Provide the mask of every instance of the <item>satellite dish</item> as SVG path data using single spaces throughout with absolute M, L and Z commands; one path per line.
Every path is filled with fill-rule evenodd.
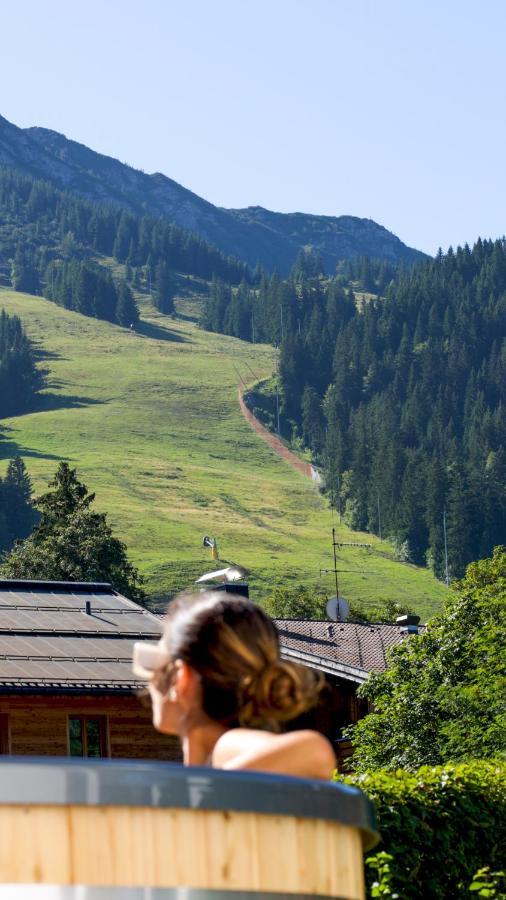
M 350 610 L 349 605 L 345 599 L 341 597 L 334 597 L 329 599 L 326 605 L 326 611 L 327 615 L 331 620 L 344 622 L 349 614 Z

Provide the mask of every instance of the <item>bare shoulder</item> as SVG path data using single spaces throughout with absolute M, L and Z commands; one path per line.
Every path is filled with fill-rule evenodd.
M 231 730 L 222 735 L 215 746 L 212 761 L 214 767 L 229 769 L 249 769 L 310 778 L 330 778 L 335 767 L 335 754 L 329 741 L 322 735 L 315 731 L 305 730 L 291 732 L 284 734 L 273 734 L 265 731 L 240 728 Z
M 265 746 L 280 736 L 259 729 L 233 728 L 224 733 L 218 740 L 214 748 L 212 756 L 214 767 L 222 767 L 231 759 L 239 754 Z
M 307 772 L 305 774 L 309 777 L 327 778 L 332 776 L 333 771 L 336 767 L 336 755 L 330 742 L 325 736 L 318 732 L 310 730 L 305 730 L 292 733 L 286 737 L 293 737 L 295 741 L 300 742 L 300 748 L 306 759 Z

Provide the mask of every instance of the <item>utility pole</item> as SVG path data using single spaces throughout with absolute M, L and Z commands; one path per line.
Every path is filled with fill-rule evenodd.
M 378 517 L 379 539 L 382 540 L 381 520 L 380 503 L 379 492 L 377 495 L 377 503 Z
M 449 586 L 450 581 L 449 577 L 448 558 L 447 540 L 446 517 L 446 510 L 444 507 L 443 516 L 444 542 L 445 560 L 445 581 L 447 586 Z
M 333 557 L 334 563 L 333 569 L 320 569 L 320 578 L 322 574 L 334 574 L 335 582 L 336 599 L 339 599 L 338 573 L 337 564 L 337 556 L 336 549 L 337 545 L 335 529 L 333 526 L 332 531 Z
M 280 415 L 279 392 L 279 385 L 280 381 L 279 368 L 279 349 L 275 348 L 277 349 L 276 362 L 276 406 L 277 428 L 277 432 L 279 438 L 280 436 Z
M 336 541 L 335 528 L 332 529 L 333 544 L 333 548 L 334 570 L 335 580 L 336 598 L 339 599 L 338 582 L 337 558 L 336 549 Z

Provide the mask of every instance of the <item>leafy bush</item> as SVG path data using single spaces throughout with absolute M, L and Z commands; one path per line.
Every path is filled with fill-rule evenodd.
M 382 843 L 368 854 L 366 867 L 369 897 L 397 897 L 403 900 L 426 900 L 432 898 L 451 900 L 461 897 L 483 896 L 504 899 L 504 868 L 506 840 L 506 764 L 502 761 L 476 761 L 469 763 L 421 768 L 417 773 L 376 771 L 362 775 L 345 776 L 345 782 L 359 786 L 375 803 Z
M 292 587 L 278 587 L 264 600 L 263 607 L 269 615 L 275 618 L 292 618 L 319 619 L 323 618 L 327 597 L 313 589 L 300 584 Z
M 482 867 L 475 875 L 469 889 L 470 892 L 476 892 L 476 896 L 481 897 L 496 898 L 496 900 L 504 900 L 506 897 L 506 873 L 503 871 L 490 871 L 490 867 Z
M 359 696 L 368 700 L 374 710 L 351 728 L 348 735 L 354 744 L 353 768 L 358 771 L 400 768 L 415 771 L 422 765 L 440 765 L 450 761 L 506 757 L 506 548 L 496 547 L 492 557 L 469 565 L 465 578 L 453 585 L 443 612 L 429 622 L 426 632 L 410 639 L 391 651 L 388 668 L 384 673 L 374 674 L 359 688 Z

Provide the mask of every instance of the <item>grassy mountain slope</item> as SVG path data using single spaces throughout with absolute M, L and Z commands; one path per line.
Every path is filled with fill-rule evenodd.
M 254 266 L 260 261 L 268 270 L 276 267 L 282 273 L 288 273 L 301 247 L 313 246 L 320 251 L 329 272 L 334 271 L 337 261 L 362 254 L 408 264 L 423 258 L 423 254 L 405 245 L 389 231 L 371 220 L 351 216 L 329 217 L 299 213 L 286 215 L 254 207 L 243 210 L 228 210 L 217 207 L 160 173 L 146 174 L 114 159 L 98 153 L 54 131 L 43 128 L 20 129 L 0 116 L 0 165 L 14 166 L 22 172 L 52 181 L 57 185 L 92 200 L 120 205 L 136 213 L 165 217 L 183 229 L 197 233 L 226 253 L 234 255 Z
M 274 584 L 302 581 L 332 591 L 332 577 L 320 577 L 319 568 L 331 565 L 331 514 L 313 487 L 281 460 L 252 432 L 240 413 L 236 395 L 240 375 L 247 381 L 267 376 L 273 369 L 273 349 L 201 331 L 191 320 L 165 318 L 144 301 L 142 323 L 138 333 L 67 311 L 43 299 L 1 289 L 0 307 L 21 316 L 29 335 L 40 344 L 43 364 L 48 371 L 48 384 L 39 411 L 3 421 L 0 454 L 4 460 L 18 451 L 25 458 L 37 490 L 42 489 L 62 457 L 78 468 L 79 475 L 97 495 L 97 509 L 106 510 L 119 535 L 127 542 L 131 556 L 146 576 L 148 592 L 159 597 L 183 587 L 212 565 L 208 553 L 200 547 L 203 534 L 217 537 L 222 556 L 251 568 L 253 596 L 260 599 Z M 342 593 L 351 599 L 391 598 L 407 601 L 424 616 L 438 607 L 446 591 L 427 571 L 392 562 L 390 546 L 376 539 L 352 533 L 343 527 L 338 530 L 342 540 L 364 539 L 373 544 L 373 553 L 348 549 L 340 558 L 341 568 L 354 571 L 341 574 Z

